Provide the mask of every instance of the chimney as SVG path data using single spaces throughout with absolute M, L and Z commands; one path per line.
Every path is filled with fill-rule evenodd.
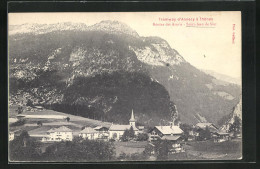
M 173 124 L 173 122 L 170 122 L 170 128 L 172 128 Z

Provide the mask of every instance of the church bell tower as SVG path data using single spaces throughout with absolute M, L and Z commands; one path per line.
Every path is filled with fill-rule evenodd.
M 134 115 L 133 108 L 132 111 L 131 117 L 129 121 L 130 127 L 131 125 L 134 129 L 135 128 L 135 124 L 136 120 L 135 121 Z

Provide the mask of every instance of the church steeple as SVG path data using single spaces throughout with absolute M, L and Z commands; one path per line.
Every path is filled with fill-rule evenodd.
M 135 127 L 135 123 L 136 121 L 134 117 L 134 113 L 132 108 L 132 112 L 131 117 L 129 121 L 130 125 L 134 127 Z

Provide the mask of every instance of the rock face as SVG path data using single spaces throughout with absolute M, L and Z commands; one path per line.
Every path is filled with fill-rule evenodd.
M 45 105 L 55 109 L 61 109 L 62 105 L 72 112 L 77 112 L 82 115 L 85 110 L 90 118 L 97 118 L 89 112 L 100 114 L 99 118 L 109 119 L 110 114 L 114 121 L 123 122 L 123 115 L 128 115 L 132 107 L 142 123 L 159 123 L 160 119 L 168 120 L 174 113 L 176 104 L 182 122 L 193 124 L 203 121 L 216 123 L 224 116 L 228 115 L 238 100 L 242 89 L 237 85 L 227 83 L 223 84 L 212 76 L 208 75 L 192 66 L 174 49 L 164 40 L 158 37 L 141 37 L 126 24 L 115 21 L 103 21 L 92 26 L 87 26 L 83 24 L 62 23 L 49 25 L 31 25 L 19 32 L 18 28 L 26 27 L 26 25 L 17 26 L 10 26 L 11 35 L 9 39 L 9 61 L 10 67 L 9 71 L 10 83 L 11 103 L 19 102 L 19 98 L 27 97 L 24 102 L 30 98 L 37 104 Z M 79 81 L 85 82 L 81 87 Z M 83 106 L 80 110 L 78 105 Z M 104 86 L 103 81 L 108 85 Z M 88 91 L 85 95 L 83 91 Z
M 229 129 L 232 123 L 233 124 L 234 122 L 236 117 L 238 117 L 239 120 L 242 121 L 242 100 L 240 97 L 240 100 L 237 105 L 233 108 L 233 110 L 228 116 L 228 117 L 225 122 L 221 127 L 221 129 L 225 131 L 229 131 Z

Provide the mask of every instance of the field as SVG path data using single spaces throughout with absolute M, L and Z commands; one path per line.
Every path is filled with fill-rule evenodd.
M 170 154 L 168 160 L 172 161 L 179 160 L 232 160 L 241 159 L 242 155 L 240 154 L 242 153 L 241 140 L 231 140 L 233 141 L 229 141 L 220 143 L 215 143 L 212 141 L 205 141 L 195 142 L 197 141 L 187 142 L 184 146 L 185 152 L 173 154 Z M 136 153 L 141 153 L 144 151 L 145 147 L 148 143 L 149 142 L 115 142 L 116 154 L 117 158 L 120 154 L 124 153 L 128 155 Z
M 142 142 L 114 142 L 114 143 L 116 150 L 116 156 L 118 156 L 122 153 L 124 153 L 128 155 L 136 153 L 142 153 L 144 151 L 145 147 L 148 143 L 149 142 L 144 141 Z
M 44 110 L 39 110 L 35 112 L 24 110 L 22 114 L 25 115 L 36 115 L 48 117 L 46 116 L 50 115 L 53 117 L 56 115 L 57 117 L 57 119 L 53 118 L 40 119 L 42 118 L 40 118 L 26 119 L 27 122 L 26 123 L 32 124 L 36 124 L 38 120 L 43 122 L 43 125 L 49 125 L 58 126 L 59 124 L 62 125 L 64 124 L 65 120 L 61 119 L 59 119 L 58 118 L 62 116 L 69 117 L 70 119 L 70 124 L 78 127 L 85 126 L 89 126 L 93 127 L 101 125 L 106 127 L 110 127 L 111 123 L 107 122 L 97 121 L 99 120 L 90 119 L 78 116 L 76 116 L 64 113 L 51 110 L 43 109 Z M 16 117 L 17 113 L 15 110 L 17 109 L 17 106 L 10 106 L 9 109 L 9 117 L 14 118 Z M 46 124 L 49 123 L 51 124 Z
M 242 144 L 241 140 L 231 140 L 233 141 L 228 141 L 220 143 L 215 143 L 212 141 L 207 141 L 195 142 L 197 141 L 192 142 L 188 142 L 184 145 L 185 151 L 186 149 L 185 153 L 181 153 L 170 155 L 169 159 L 172 160 L 230 160 L 241 159 L 242 155 Z

